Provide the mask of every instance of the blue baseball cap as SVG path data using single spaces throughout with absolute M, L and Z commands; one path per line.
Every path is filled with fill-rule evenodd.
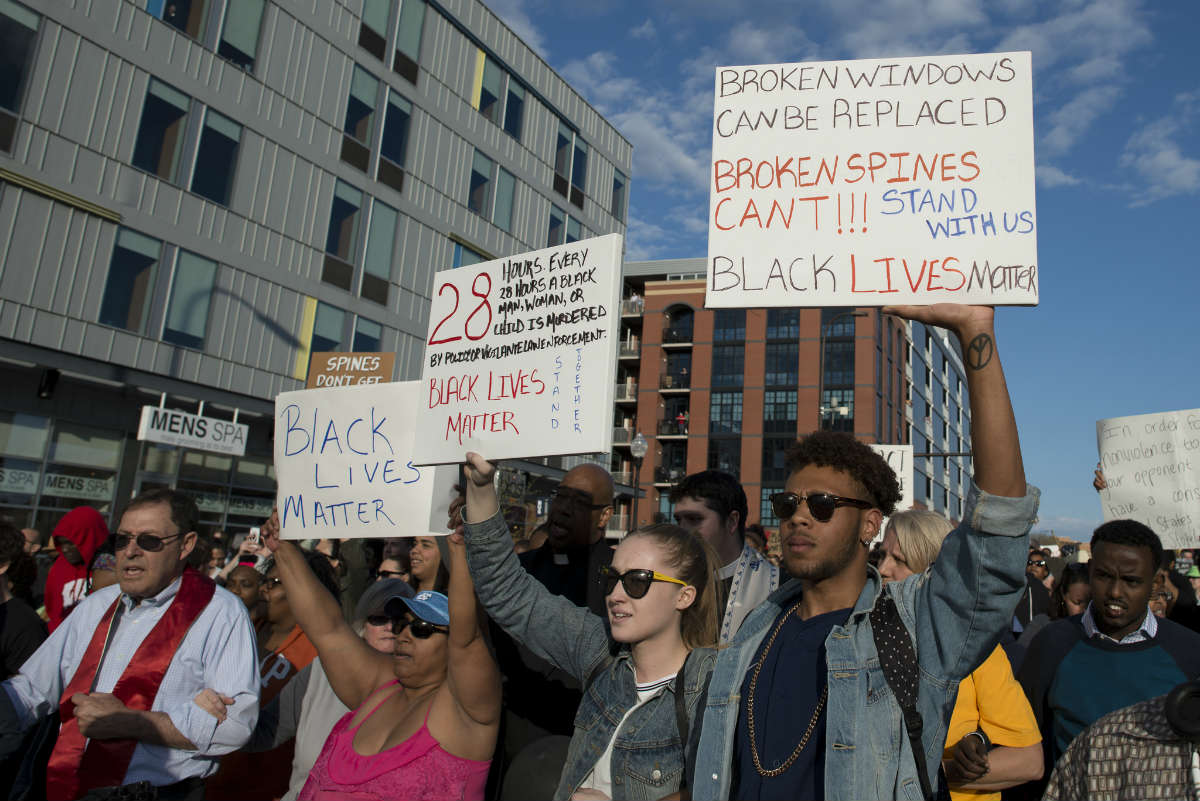
M 423 591 L 410 598 L 399 595 L 394 596 L 388 600 L 384 612 L 390 617 L 396 618 L 401 617 L 406 609 L 416 617 L 429 623 L 440 626 L 449 626 L 448 599 L 444 594 L 433 591 Z

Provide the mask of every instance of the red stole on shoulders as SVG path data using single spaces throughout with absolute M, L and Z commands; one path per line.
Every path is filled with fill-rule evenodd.
M 60 703 L 61 729 L 47 768 L 47 801 L 73 801 L 94 788 L 121 785 L 138 742 L 132 739 L 88 740 L 80 731 L 71 699 L 74 694 L 91 692 L 99 669 L 112 624 L 121 600 L 119 595 L 100 621 L 73 677 L 64 690 Z M 215 582 L 188 567 L 183 574 L 179 590 L 166 611 L 138 648 L 111 692 L 131 710 L 150 711 L 163 678 L 178 647 L 193 623 L 207 605 L 215 591 Z

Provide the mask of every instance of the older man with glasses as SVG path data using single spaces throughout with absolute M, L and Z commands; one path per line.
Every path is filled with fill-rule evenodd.
M 242 601 L 187 565 L 187 557 L 196 545 L 198 511 L 192 498 L 173 490 L 158 488 L 131 500 L 113 537 L 118 583 L 86 597 L 14 677 L 0 686 L 0 736 L 6 741 L 58 710 L 62 725 L 46 770 L 45 797 L 51 801 L 79 798 L 95 789 L 127 785 L 153 786 L 162 801 L 204 798 L 203 777 L 215 770 L 217 757 L 240 748 L 250 736 L 258 710 L 259 688 L 255 636 Z M 228 714 L 219 721 L 193 700 L 207 687 L 219 688 L 227 700 Z

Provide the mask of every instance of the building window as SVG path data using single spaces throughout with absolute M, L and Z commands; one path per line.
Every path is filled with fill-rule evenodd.
M 386 306 L 388 302 L 395 237 L 398 220 L 398 211 L 377 200 L 373 200 L 370 220 L 368 228 L 366 252 L 360 293 L 362 297 Z
M 180 250 L 176 259 L 175 273 L 172 282 L 169 302 L 162 340 L 182 346 L 197 349 L 203 349 L 208 322 L 210 303 L 217 267 L 216 263 L 189 252 Z
M 393 66 L 393 70 L 411 83 L 416 84 L 419 70 L 420 50 L 426 5 L 425 0 L 402 0 Z
M 764 383 L 768 386 L 797 386 L 799 378 L 799 354 L 797 342 L 775 342 L 766 344 L 765 351 L 765 372 Z
M 357 253 L 359 220 L 363 197 L 360 191 L 338 180 L 336 185 L 330 215 L 322 280 L 348 291 L 352 288 L 353 266 Z
M 227 3 L 218 50 L 218 54 L 234 63 L 241 68 L 252 72 L 255 63 L 261 26 L 266 0 L 238 0 Z
M 478 51 L 481 58 L 480 66 L 481 70 L 479 90 L 476 99 L 476 107 L 484 117 L 493 123 L 499 125 L 501 118 L 505 77 L 505 72 L 495 61 Z
M 361 23 L 358 41 L 359 45 L 382 61 L 386 54 L 387 27 L 390 10 L 390 0 L 364 0 Z
M 671 350 L 666 353 L 666 375 L 664 386 L 676 388 L 690 388 L 692 360 L 692 354 L 690 350 Z
M 160 259 L 162 245 L 160 241 L 126 229 L 120 229 L 117 236 L 100 312 L 99 323 L 142 333 L 147 320 L 149 304 L 152 296 L 156 269 Z
M 744 345 L 724 345 L 714 346 L 712 350 L 712 387 L 741 386 L 744 376 Z
M 379 85 L 378 79 L 356 65 L 353 73 L 344 124 L 344 133 L 341 151 L 341 160 L 365 172 L 369 162 L 372 127 Z
M 764 437 L 762 455 L 762 479 L 763 483 L 772 482 L 782 485 L 788 478 L 786 455 L 787 449 L 796 441 L 794 435 L 790 437 Z M 768 491 L 764 486 L 764 498 L 768 496 Z
M 311 352 L 338 352 L 343 351 L 343 341 L 346 313 L 342 310 L 322 302 L 318 302 L 314 322 L 313 332 L 311 342 Z
M 826 386 L 845 385 L 852 386 L 854 382 L 854 343 L 847 341 L 827 341 L 825 343 L 824 383 Z
M 404 168 L 406 164 L 407 141 L 412 113 L 412 104 L 405 98 L 389 89 L 388 100 L 380 148 L 380 159 L 377 174 L 378 179 L 399 191 L 403 191 Z
M 452 265 L 455 268 L 472 265 L 488 261 L 489 257 L 482 253 L 468 246 L 455 242 Z
M 507 97 L 505 106 L 504 125 L 504 130 L 516 139 L 520 140 L 523 127 L 523 112 L 525 101 L 525 90 L 509 76 L 508 78 Z
M 579 220 L 574 217 L 568 217 L 566 227 L 566 243 L 571 243 L 579 241 L 583 238 L 583 228 Z
M 556 144 L 554 190 L 565 197 L 577 207 L 582 208 L 586 180 L 588 147 L 568 125 L 560 119 Z
M 552 204 L 550 208 L 547 246 L 554 246 L 563 244 L 565 240 L 565 225 L 566 215 L 562 210 Z
M 745 341 L 745 325 L 746 315 L 744 309 L 719 309 L 714 312 L 714 319 L 713 342 Z
M 708 468 L 728 473 L 738 477 L 740 473 L 741 437 L 732 437 L 730 438 L 710 438 L 708 450 Z
M 134 166 L 174 183 L 177 175 L 190 102 L 190 97 L 155 79 L 151 79 L 146 96 L 132 160 Z
M 795 434 L 797 427 L 798 405 L 798 393 L 792 389 L 782 391 L 765 391 L 764 396 L 764 432 Z
M 353 352 L 379 352 L 381 349 L 382 325 L 362 317 L 358 317 L 354 334 L 353 347 Z
M 825 428 L 829 430 L 850 432 L 854 432 L 854 389 L 823 389 L 822 406 Z
M 712 392 L 710 400 L 710 423 L 709 430 L 711 435 L 732 434 L 740 434 L 741 430 L 743 397 L 741 392 Z
M 32 59 L 40 19 L 37 14 L 10 0 L 0 0 L 0 53 L 4 54 L 0 59 L 0 150 L 11 151 L 14 140 L 24 86 Z
M 200 39 L 203 32 L 207 0 L 147 0 L 146 7 L 148 12 L 166 22 L 194 39 Z
M 767 527 L 778 527 L 780 523 L 779 519 L 775 515 L 773 505 L 770 499 L 773 494 L 785 490 L 782 484 L 771 486 L 764 484 L 761 489 L 760 510 L 760 525 Z M 764 449 L 764 460 L 766 457 L 766 452 Z M 764 478 L 766 473 L 764 465 Z
M 624 221 L 625 217 L 626 190 L 627 180 L 625 176 L 619 171 L 614 171 L 611 207 L 611 214 L 619 220 Z
M 474 155 L 467 205 L 470 210 L 491 221 L 498 227 L 506 231 L 511 230 L 515 185 L 515 178 L 508 171 L 498 167 L 491 159 L 476 151 Z
M 800 315 L 798 309 L 792 309 L 770 308 L 767 314 L 767 330 L 766 335 L 767 339 L 774 339 L 797 340 L 799 336 L 799 319 Z
M 207 108 L 203 127 L 200 137 L 190 191 L 224 206 L 229 204 L 241 131 L 241 127 L 231 120 Z

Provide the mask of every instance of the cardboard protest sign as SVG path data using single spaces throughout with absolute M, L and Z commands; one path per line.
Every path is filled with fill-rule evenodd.
M 851 306 L 944 302 L 1037 305 L 1038 297 L 1031 65 L 1030 52 L 727 67 L 716 68 L 706 307 Z
M 457 476 L 457 467 L 419 467 L 413 464 L 413 447 L 422 387 L 419 381 L 301 390 L 283 393 L 276 397 L 274 452 L 277 486 L 277 502 L 284 539 L 417 536 L 446 534 L 447 510 Z
M 437 273 L 422 375 L 422 390 L 414 462 L 418 464 L 458 463 L 469 449 L 493 459 L 601 452 L 611 450 L 615 363 L 617 358 L 622 237 L 614 234 Z
M 310 388 L 382 383 L 391 382 L 393 378 L 395 354 L 390 352 L 355 353 L 351 352 L 313 352 L 308 372 L 306 386 Z
M 1180 411 L 1105 419 L 1097 422 L 1097 440 L 1100 464 L 1108 487 L 1099 493 L 1105 520 L 1124 518 L 1138 520 L 1154 530 L 1167 548 L 1190 548 L 1200 545 L 1200 408 Z

